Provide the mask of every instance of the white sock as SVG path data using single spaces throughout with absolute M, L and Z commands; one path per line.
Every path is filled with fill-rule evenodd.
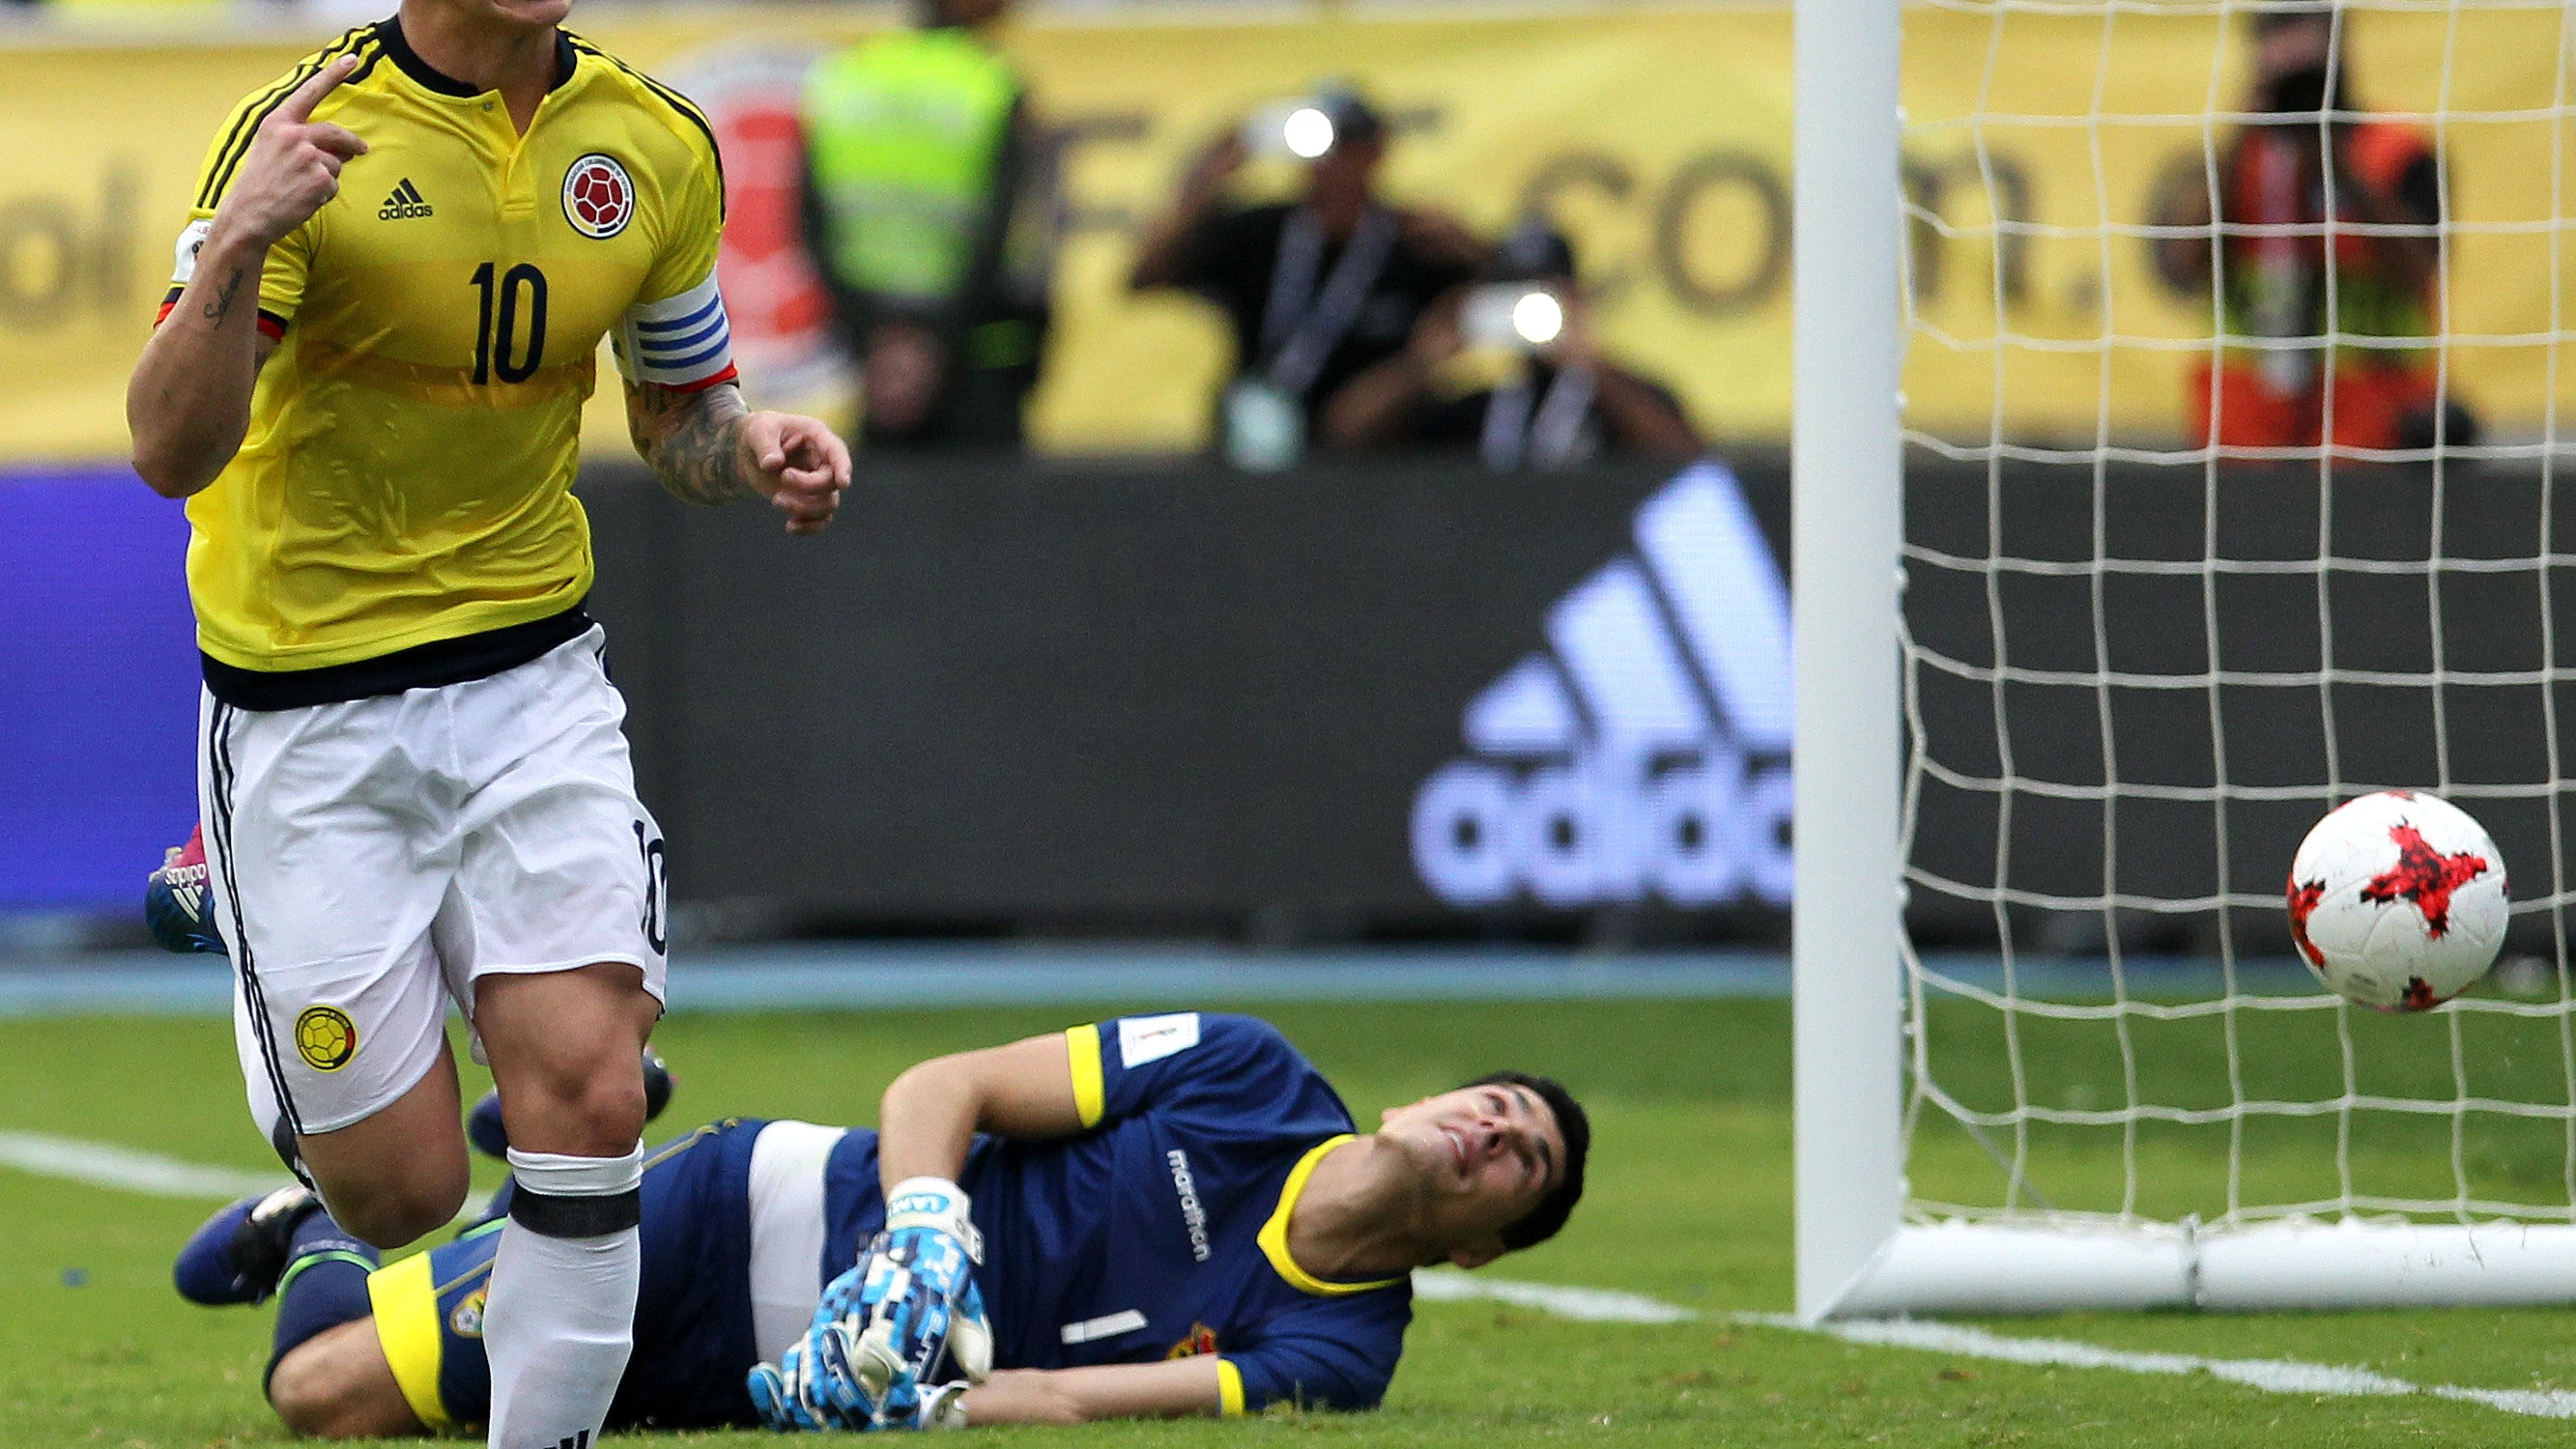
M 632 1349 L 632 1322 L 640 1284 L 639 1186 L 642 1172 L 641 1144 L 622 1158 L 589 1158 L 511 1150 L 507 1156 L 519 1186 L 491 1270 L 483 1331 L 491 1379 L 489 1449 L 591 1449 L 603 1425 Z

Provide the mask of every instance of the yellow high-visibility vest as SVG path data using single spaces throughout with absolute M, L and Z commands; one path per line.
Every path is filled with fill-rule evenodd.
M 950 297 L 960 288 L 972 260 L 979 226 L 990 208 L 994 173 L 1021 84 L 1007 61 L 963 29 L 943 28 L 890 33 L 820 60 L 807 74 L 801 107 L 812 180 L 825 217 L 826 263 L 839 282 L 855 290 L 924 301 Z

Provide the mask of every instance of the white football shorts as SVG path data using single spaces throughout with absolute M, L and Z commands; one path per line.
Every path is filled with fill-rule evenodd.
M 662 833 L 637 797 L 622 723 L 625 705 L 604 671 L 604 634 L 596 628 L 536 659 L 480 680 L 281 711 L 249 711 L 202 698 L 198 787 L 218 925 L 233 960 L 237 1044 L 253 1114 L 272 1139 L 344 1128 L 392 1104 L 434 1065 L 451 999 L 472 1019 L 476 981 L 489 973 L 544 973 L 604 962 L 636 965 L 655 998 L 664 996 L 666 880 Z
M 855 1263 L 828 1264 L 823 1260 L 827 1244 L 826 1179 L 830 1155 L 846 1135 L 846 1129 L 779 1119 L 763 1126 L 755 1139 L 749 1169 L 749 1277 L 755 1345 L 765 1361 L 774 1364 L 807 1332 L 827 1281 Z

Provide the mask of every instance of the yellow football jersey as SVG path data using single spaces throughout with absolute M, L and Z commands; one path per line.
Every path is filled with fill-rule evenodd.
M 686 100 L 570 35 L 558 40 L 558 78 L 522 137 L 498 93 L 480 93 L 429 68 L 390 20 L 353 30 L 238 106 L 209 149 L 165 316 L 262 117 L 338 55 L 356 53 L 361 65 L 314 112 L 369 144 L 341 173 L 338 195 L 269 252 L 260 286 L 260 326 L 277 344 L 257 383 L 244 446 L 215 482 L 190 500 L 189 581 L 209 673 L 307 671 L 361 663 L 567 614 L 586 594 L 593 576 L 587 520 L 572 494 L 581 408 L 593 389 L 596 345 L 612 329 L 626 374 L 679 389 L 714 385 L 733 376 L 727 327 L 714 273 L 723 209 L 722 176 L 709 123 Z

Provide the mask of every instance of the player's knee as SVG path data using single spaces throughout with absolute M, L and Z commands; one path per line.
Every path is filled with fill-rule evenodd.
M 639 1141 L 646 1120 L 647 1096 L 639 1061 L 631 1058 L 619 1063 L 619 1070 L 594 1077 L 580 1096 L 582 1121 L 592 1131 L 604 1155 L 615 1155 Z
M 376 1431 L 359 1377 L 350 1371 L 346 1356 L 331 1352 L 329 1343 L 311 1342 L 291 1351 L 280 1360 L 269 1378 L 268 1395 L 272 1407 L 287 1428 L 299 1436 L 326 1438 L 363 1438 Z
M 599 1156 L 617 1156 L 632 1147 L 641 1137 L 646 1115 L 646 1096 L 640 1070 L 621 1070 L 594 1074 L 572 1097 L 568 1106 L 589 1150 Z M 633 1060 L 620 1064 L 624 1069 L 636 1066 Z
M 538 1149 L 583 1156 L 619 1156 L 632 1148 L 641 1136 L 646 1117 L 646 1091 L 638 1058 L 621 1056 L 606 1063 L 568 1062 L 525 1075 L 503 1087 L 503 1106 L 513 1144 L 524 1141 Z
M 328 1359 L 308 1346 L 292 1351 L 279 1361 L 269 1380 L 268 1395 L 271 1405 L 287 1428 L 299 1436 L 329 1437 L 336 1417 L 335 1386 Z
M 504 1108 L 513 1145 L 526 1144 L 530 1149 L 584 1157 L 617 1157 L 632 1149 L 640 1139 L 645 1121 L 645 1098 L 641 1081 L 570 1082 L 548 1090 L 522 1093 L 516 1101 L 505 1093 Z
M 346 1183 L 324 1180 L 322 1194 L 336 1222 L 366 1243 L 388 1250 L 406 1245 L 454 1220 L 470 1188 L 469 1170 L 463 1155 L 425 1154 L 399 1173 Z
M 361 1208 L 345 1212 L 334 1205 L 335 1215 L 352 1234 L 365 1242 L 388 1251 L 408 1245 L 454 1220 L 464 1201 L 463 1190 L 443 1198 L 385 1197 L 370 1201 Z

